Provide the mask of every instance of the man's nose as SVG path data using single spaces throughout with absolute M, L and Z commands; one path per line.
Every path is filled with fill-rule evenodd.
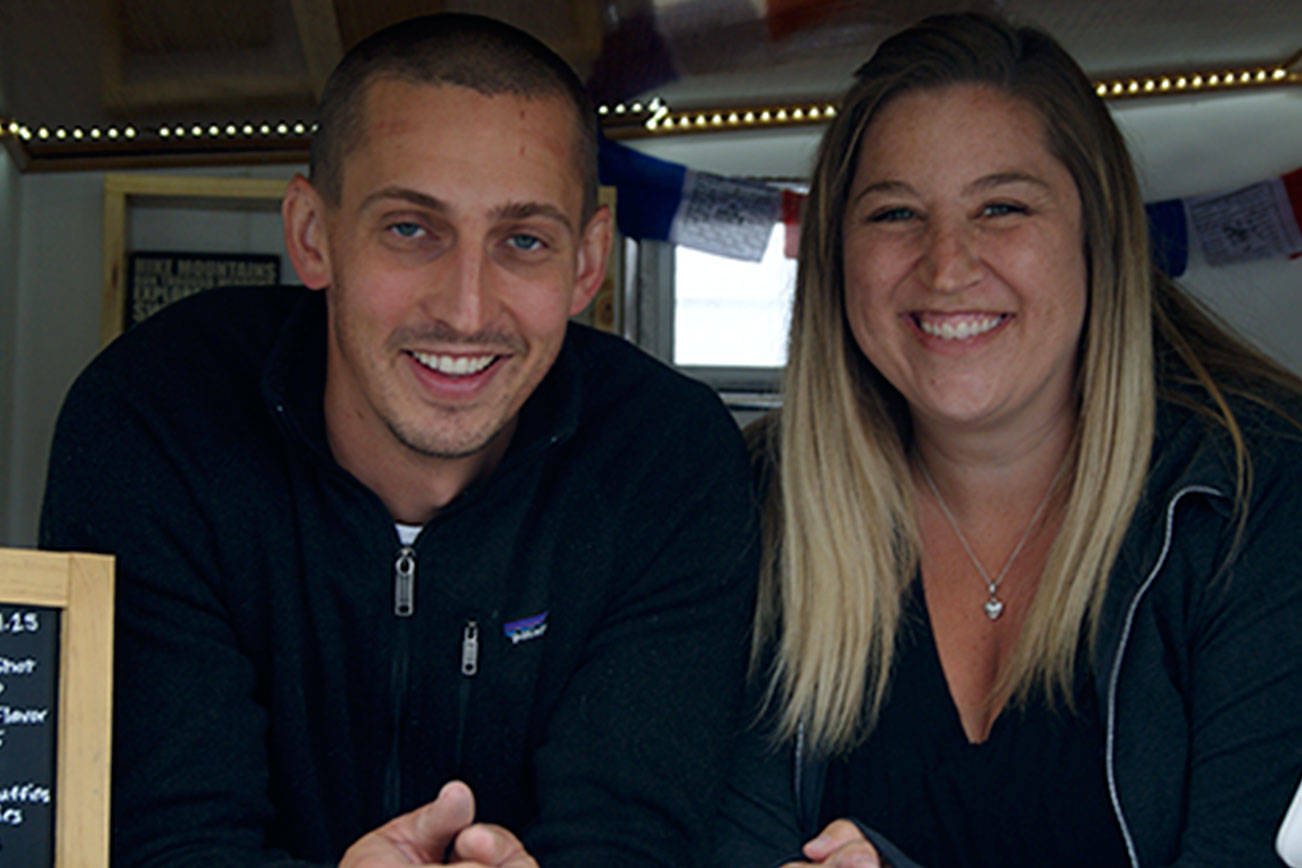
M 450 271 L 444 275 L 444 285 L 438 293 L 439 317 L 459 333 L 465 335 L 475 334 L 483 329 L 492 321 L 494 302 L 490 286 L 491 268 L 484 251 L 476 245 L 461 245 L 456 249 L 454 257 L 448 264 Z

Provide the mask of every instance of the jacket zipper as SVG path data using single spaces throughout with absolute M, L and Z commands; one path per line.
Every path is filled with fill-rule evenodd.
M 415 570 L 416 564 L 413 549 L 409 546 L 403 546 L 400 550 L 395 564 L 394 577 L 394 614 L 401 618 L 410 617 L 414 612 L 414 592 Z
M 476 619 L 467 619 L 462 632 L 460 671 L 462 677 L 459 684 L 457 725 L 455 741 L 454 768 L 459 775 L 461 769 L 464 737 L 472 680 L 477 674 L 479 667 L 479 628 Z
M 397 618 L 394 653 L 391 664 L 391 691 L 393 723 L 392 737 L 385 777 L 384 802 L 384 817 L 392 817 L 398 814 L 402 806 L 401 737 L 407 687 L 409 647 L 409 619 L 414 613 L 414 589 L 416 566 L 414 549 L 410 546 L 401 546 L 394 563 L 394 614 Z
M 1139 605 L 1164 565 L 1170 549 L 1173 534 L 1174 512 L 1179 501 L 1188 493 L 1202 493 L 1218 496 L 1224 496 L 1221 492 L 1208 486 L 1192 485 L 1181 489 L 1173 495 L 1167 506 L 1163 544 L 1156 563 L 1132 599 L 1127 611 L 1108 682 L 1105 764 L 1109 794 L 1112 806 L 1120 827 L 1130 863 L 1135 868 L 1140 865 L 1132 836 L 1121 806 L 1115 775 L 1115 750 L 1116 692 L 1122 661 L 1133 625 L 1134 617 Z

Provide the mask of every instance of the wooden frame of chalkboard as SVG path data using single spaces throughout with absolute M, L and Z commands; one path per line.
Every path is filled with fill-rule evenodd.
M 0 549 L 0 604 L 15 628 L 37 623 L 21 618 L 23 607 L 58 610 L 59 642 L 55 726 L 53 806 L 54 867 L 62 868 L 109 865 L 110 750 L 111 742 L 113 611 L 113 559 L 107 556 L 8 549 Z

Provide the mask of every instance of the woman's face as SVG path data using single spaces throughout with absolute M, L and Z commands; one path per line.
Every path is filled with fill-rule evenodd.
M 1050 424 L 1072 411 L 1076 357 L 1087 303 L 1080 197 L 1068 169 L 1048 151 L 1041 118 L 1027 103 L 988 85 L 964 84 L 908 93 L 893 100 L 877 114 L 865 133 L 843 220 L 846 315 L 858 345 L 873 365 L 904 396 L 917 423 L 975 430 Z

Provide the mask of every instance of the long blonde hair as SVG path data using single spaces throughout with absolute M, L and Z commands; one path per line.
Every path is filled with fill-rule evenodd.
M 934 17 L 884 42 L 859 72 L 821 143 L 803 219 L 782 413 L 756 438 L 770 467 L 765 542 L 753 660 L 767 663 L 768 703 L 776 712 L 776 737 L 789 737 L 803 724 L 808 745 L 822 753 L 847 750 L 872 728 L 888 688 L 903 594 L 916 570 L 919 547 L 908 461 L 912 437 L 905 401 L 864 358 L 849 329 L 844 310 L 842 221 L 862 139 L 879 109 L 905 92 L 968 82 L 989 84 L 1025 101 L 1042 119 L 1049 149 L 1072 173 L 1081 201 L 1089 304 L 1075 378 L 1079 418 L 1066 509 L 1017 643 L 989 698 L 994 706 L 1039 689 L 1070 702 L 1078 645 L 1092 639 L 1107 580 L 1142 489 L 1153 439 L 1156 391 L 1154 339 L 1209 396 L 1210 412 L 1231 432 L 1238 457 L 1241 499 L 1250 480 L 1246 451 L 1233 415 L 1199 355 L 1217 357 L 1234 370 L 1247 366 L 1293 388 L 1297 380 L 1225 332 L 1151 266 L 1143 202 L 1124 142 L 1085 74 L 1050 36 L 983 15 L 963 14 Z

